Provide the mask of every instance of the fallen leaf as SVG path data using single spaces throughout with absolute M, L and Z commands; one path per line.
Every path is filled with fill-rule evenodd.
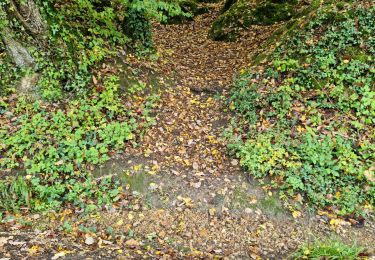
M 64 164 L 64 161 L 63 160 L 59 160 L 59 161 L 55 163 L 55 166 L 60 166 Z
M 8 241 L 9 240 L 13 239 L 13 236 L 8 236 L 10 237 L 0 237 L 0 247 L 3 247 Z
M 50 259 L 55 260 L 61 257 L 63 257 L 67 254 L 63 251 L 60 252 L 55 254 L 55 255 Z
M 23 241 L 8 241 L 9 244 L 15 246 L 23 245 L 27 243 Z
M 375 183 L 375 166 L 372 167 L 368 170 L 364 172 L 364 175 L 369 182 L 371 182 Z
M 201 182 L 200 181 L 195 183 L 190 183 L 191 186 L 195 188 L 200 188 L 201 186 Z
M 216 212 L 216 209 L 214 208 L 210 208 L 209 211 L 210 216 L 214 216 Z
M 299 211 L 293 211 L 292 214 L 293 218 L 298 218 L 302 216 L 302 213 Z
M 134 249 L 138 247 L 139 246 L 139 242 L 138 241 L 134 239 L 129 239 L 131 240 L 127 240 L 125 243 L 125 245 L 129 248 Z
M 32 246 L 32 247 L 28 249 L 29 253 L 32 255 L 36 253 L 40 250 L 40 247 L 36 245 Z

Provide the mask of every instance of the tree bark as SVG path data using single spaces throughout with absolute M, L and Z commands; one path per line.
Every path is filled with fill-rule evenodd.
M 32 68 L 34 65 L 34 60 L 25 47 L 20 43 L 13 38 L 13 34 L 9 28 L 4 28 L 2 31 L 2 40 L 5 46 L 8 53 L 12 59 L 15 64 L 19 67 L 24 68 Z
M 0 7 L 1 17 L 7 17 L 8 21 L 10 21 L 15 18 L 19 21 L 24 28 L 26 32 L 38 42 L 44 42 L 43 37 L 46 33 L 47 27 L 41 16 L 39 9 L 34 0 L 26 0 L 22 1 L 18 0 L 8 0 L 8 4 L 4 6 Z M 33 93 L 33 89 L 38 80 L 38 74 L 32 71 L 35 65 L 35 61 L 25 46 L 18 41 L 9 23 L 5 23 L 1 29 L 0 27 L 1 39 L 4 44 L 8 54 L 12 59 L 15 65 L 21 68 L 27 68 L 31 69 L 30 72 L 21 79 L 18 85 L 18 92 L 20 93 L 29 95 Z
M 42 36 L 46 33 L 47 27 L 41 16 L 38 6 L 35 4 L 34 0 L 8 0 L 8 4 L 0 8 L 1 16 L 8 17 L 9 22 L 12 18 L 16 18 L 22 25 L 28 34 L 32 36 L 35 40 L 43 40 Z M 5 26 L 4 28 L 0 28 L 1 34 L 1 38 L 5 46 L 8 53 L 18 67 L 27 67 L 32 68 L 34 65 L 34 60 L 31 56 L 27 50 L 20 42 L 15 39 L 14 34 L 12 30 L 9 26 Z
M 21 23 L 26 30 L 34 37 L 38 38 L 46 32 L 46 26 L 42 18 L 38 7 L 33 0 L 26 0 L 23 3 L 19 3 L 15 0 L 8 0 L 10 4 L 10 8 L 9 9 L 11 13 L 15 15 L 15 16 Z

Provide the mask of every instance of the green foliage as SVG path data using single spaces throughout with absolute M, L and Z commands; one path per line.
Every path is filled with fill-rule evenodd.
M 47 100 L 54 101 L 61 99 L 68 92 L 78 94 L 84 94 L 92 79 L 92 71 L 98 67 L 104 60 L 116 56 L 118 48 L 124 48 L 127 44 L 143 52 L 152 51 L 152 42 L 150 20 L 164 21 L 169 16 L 183 15 L 180 6 L 173 2 L 157 0 L 148 0 L 144 1 L 136 0 L 131 1 L 125 0 L 108 1 L 92 0 L 64 1 L 54 0 L 47 1 L 37 1 L 42 15 L 46 21 L 48 30 L 41 41 L 36 41 L 26 36 L 21 25 L 15 20 L 7 20 L 8 24 L 17 34 L 29 48 L 32 55 L 36 61 L 35 72 L 41 72 L 37 87 L 42 97 Z M 0 89 L 5 89 L 10 80 L 4 81 L 0 79 Z M 17 78 L 21 74 L 15 70 L 9 78 Z M 0 64 L 0 68 L 6 69 L 4 64 Z
M 355 244 L 350 246 L 338 240 L 328 240 L 326 241 L 318 241 L 310 245 L 306 245 L 302 247 L 293 255 L 293 259 L 327 259 L 331 260 L 338 259 L 346 259 L 350 260 L 359 259 L 361 254 L 365 249 Z
M 0 41 L 0 76 L 1 74 L 0 81 L 0 95 L 3 95 L 12 93 L 16 87 L 18 81 L 24 74 L 25 76 L 25 71 L 19 68 L 13 66 L 10 59 L 5 51 L 5 46 L 2 46 Z
M 109 159 L 109 152 L 121 150 L 126 142 L 132 139 L 137 126 L 136 119 L 132 117 L 131 110 L 125 108 L 116 92 L 117 88 L 116 78 L 111 77 L 105 81 L 105 90 L 99 93 L 95 92 L 88 96 L 69 102 L 64 109 L 60 108 L 54 108 L 38 101 L 31 103 L 23 97 L 19 98 L 15 107 L 6 108 L 11 116 L 18 119 L 12 124 L 5 124 L 0 127 L 0 170 L 3 174 L 12 173 L 0 182 L 2 188 L 0 209 L 15 210 L 20 206 L 27 206 L 34 210 L 56 209 L 64 202 L 71 203 L 77 206 L 84 207 L 88 199 L 96 199 L 97 205 L 111 203 L 122 189 L 109 178 L 104 178 L 100 180 L 93 180 L 87 168 L 91 165 L 102 163 Z M 20 177 L 13 177 L 16 173 Z
M 266 68 L 256 72 L 243 72 L 236 81 L 231 100 L 233 109 L 238 113 L 239 117 L 232 130 L 232 142 L 229 147 L 241 158 L 241 164 L 255 177 L 260 179 L 271 177 L 272 186 L 281 188 L 280 197 L 287 198 L 302 194 L 306 201 L 318 207 L 329 208 L 342 215 L 363 212 L 363 206 L 370 207 L 375 205 L 374 191 L 375 131 L 375 93 L 374 54 L 375 8 L 365 8 L 360 5 L 354 7 L 346 6 L 345 13 L 338 9 L 328 12 L 322 7 L 315 18 L 301 31 L 297 31 L 289 41 L 277 48 Z
M 127 16 L 123 23 L 124 31 L 132 40 L 132 44 L 134 49 L 141 50 L 143 49 L 150 50 L 153 48 L 152 40 L 151 25 L 150 21 L 148 21 L 143 13 L 134 9 L 128 10 Z
M 32 72 L 38 73 L 37 89 L 44 100 L 51 101 L 61 100 L 69 93 L 69 100 L 53 104 L 42 101 L 32 101 L 20 95 L 16 95 L 0 97 L 0 189 L 0 211 L 17 211 L 24 207 L 36 211 L 41 210 L 58 209 L 63 204 L 69 204 L 90 211 L 117 200 L 121 192 L 121 185 L 110 177 L 95 179 L 91 176 L 91 168 L 108 160 L 113 152 L 120 152 L 127 142 L 134 139 L 135 131 L 148 126 L 153 122 L 149 114 L 155 100 L 155 95 L 142 101 L 138 100 L 137 107 L 130 107 L 123 104 L 131 103 L 132 95 L 143 91 L 144 85 L 138 85 L 132 88 L 128 96 L 119 96 L 117 78 L 113 76 L 107 76 L 103 83 L 100 66 L 107 59 L 114 57 L 117 53 L 117 49 L 131 43 L 136 43 L 137 47 L 145 49 L 152 48 L 150 26 L 150 20 L 155 19 L 161 21 L 170 15 L 181 15 L 181 9 L 177 4 L 156 0 L 138 1 L 117 0 L 113 1 L 87 0 L 70 1 L 50 0 L 48 1 L 36 1 L 47 24 L 48 31 L 39 39 L 31 39 L 16 20 L 2 20 L 0 26 L 7 26 L 15 32 L 15 37 L 23 40 L 36 62 Z M 2 95 L 13 93 L 21 78 L 30 71 L 23 71 L 13 65 L 5 50 L 5 46 L 0 40 L 0 90 Z M 127 34 L 125 28 L 130 29 L 133 33 Z

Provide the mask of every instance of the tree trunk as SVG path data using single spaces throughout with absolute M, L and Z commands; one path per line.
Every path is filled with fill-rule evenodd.
M 47 27 L 41 16 L 38 6 L 35 4 L 34 0 L 8 0 L 8 4 L 0 8 L 0 12 L 2 13 L 1 17 L 8 17 L 8 22 L 14 18 L 15 18 L 20 22 L 28 34 L 32 36 L 35 40 L 39 41 L 43 41 L 42 36 L 46 33 Z M 4 44 L 8 53 L 18 67 L 27 67 L 32 68 L 34 65 L 34 60 L 31 56 L 27 50 L 14 36 L 15 35 L 12 30 L 9 26 L 5 25 L 5 27 L 0 29 L 1 33 L 1 37 Z
M 32 68 L 34 65 L 34 60 L 31 56 L 26 48 L 20 43 L 14 39 L 13 34 L 9 28 L 4 28 L 2 31 L 2 40 L 10 57 L 11 57 L 13 61 L 18 67 L 25 68 Z
M 26 0 L 22 1 L 12 0 L 8 0 L 10 4 L 8 11 L 18 19 L 18 20 L 23 26 L 33 37 L 37 38 L 43 35 L 46 31 L 47 27 L 42 18 L 38 7 L 33 0 Z
M 8 4 L 0 8 L 1 16 L 8 17 L 8 21 L 15 18 L 21 23 L 27 33 L 39 42 L 44 42 L 43 37 L 46 33 L 47 27 L 41 16 L 38 6 L 35 4 L 34 0 L 8 0 Z M 24 94 L 32 94 L 34 87 L 38 80 L 38 74 L 32 72 L 35 64 L 35 61 L 25 46 L 17 40 L 13 31 L 8 24 L 0 28 L 1 38 L 5 46 L 7 52 L 17 67 L 31 69 L 31 74 L 30 72 L 19 81 L 18 92 Z

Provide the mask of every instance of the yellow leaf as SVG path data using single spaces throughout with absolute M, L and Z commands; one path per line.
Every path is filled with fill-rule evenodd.
M 182 198 L 182 199 L 187 207 L 192 207 L 193 206 L 192 199 L 190 198 Z
M 140 171 L 142 167 L 142 164 L 137 165 L 133 166 L 133 170 L 136 171 Z
M 300 133 L 304 131 L 305 129 L 299 125 L 298 127 L 297 125 L 297 131 Z
M 157 172 L 155 171 L 149 171 L 148 173 L 151 175 L 156 175 Z
M 302 213 L 299 211 L 294 211 L 292 212 L 293 218 L 298 218 L 302 216 Z
M 214 216 L 216 212 L 216 209 L 214 208 L 210 208 L 209 211 L 210 216 Z
M 35 245 L 33 246 L 28 250 L 30 254 L 34 254 L 38 252 L 40 248 L 38 247 L 40 246 Z
M 61 257 L 63 257 L 68 253 L 70 252 L 68 251 L 62 251 L 57 253 L 50 259 L 54 260 L 57 259 Z
M 119 226 L 123 225 L 124 222 L 123 219 L 121 219 L 117 222 L 116 223 L 115 225 L 118 227 L 121 227 Z
M 191 164 L 189 160 L 185 159 L 184 158 L 184 163 L 188 166 L 192 165 Z

